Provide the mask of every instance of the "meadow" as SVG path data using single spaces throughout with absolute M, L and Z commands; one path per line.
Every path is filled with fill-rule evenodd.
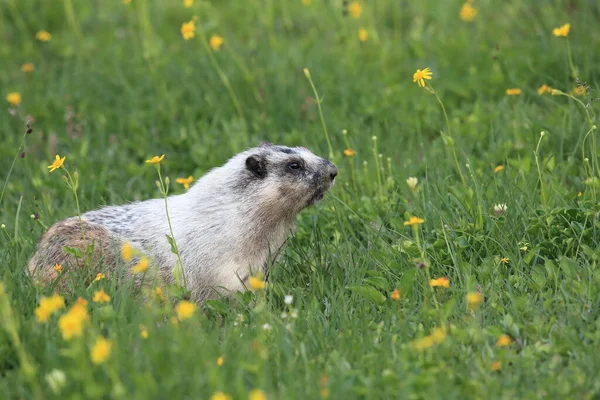
M 150 0 L 77 1 L 0 1 L 0 190 L 0 399 L 269 399 L 598 398 L 600 394 L 600 271 L 600 169 L 597 144 L 600 107 L 600 5 L 594 0 L 545 1 L 339 0 L 248 1 Z M 337 183 L 321 203 L 300 213 L 297 230 L 271 271 L 266 287 L 200 305 L 179 302 L 176 294 L 132 287 L 117 276 L 101 277 L 87 285 L 72 274 L 59 275 L 71 289 L 66 294 L 34 285 L 25 268 L 41 235 L 56 221 L 105 205 L 159 197 L 156 169 L 144 161 L 165 154 L 160 166 L 163 177 L 169 176 L 169 194 L 186 190 L 177 178 L 197 178 L 240 151 L 264 141 L 306 147 L 338 165 Z M 63 166 L 49 173 L 56 155 L 65 157 Z

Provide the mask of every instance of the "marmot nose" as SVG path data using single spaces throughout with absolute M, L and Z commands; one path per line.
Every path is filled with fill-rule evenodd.
M 330 174 L 330 178 L 333 180 L 338 174 L 338 169 L 334 164 L 330 163 L 329 170 Z

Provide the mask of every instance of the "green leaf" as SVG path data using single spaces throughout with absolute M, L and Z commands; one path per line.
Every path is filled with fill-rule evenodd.
M 226 316 L 229 312 L 229 308 L 225 304 L 218 300 L 208 300 L 204 303 L 207 308 L 208 308 L 222 315 L 222 316 Z
M 73 256 L 76 258 L 81 258 L 83 257 L 83 253 L 81 249 L 77 248 L 67 247 L 69 246 L 64 246 L 63 249 L 64 252 Z
M 171 247 L 171 252 L 174 254 L 178 254 L 177 248 L 176 248 L 174 239 L 170 236 L 167 234 L 165 234 L 166 237 Z
M 578 267 L 579 269 L 578 264 L 574 261 L 566 257 L 561 256 L 559 259 L 559 265 L 560 269 L 564 272 L 566 276 L 572 279 L 575 279 L 577 275 Z
M 182 286 L 180 286 L 176 284 L 171 284 L 167 285 L 167 291 L 171 297 L 172 297 L 177 300 L 184 300 L 182 299 L 188 300 L 191 298 L 191 294 L 189 290 L 186 289 Z
M 389 290 L 389 284 L 387 280 L 383 277 L 379 276 L 373 276 L 371 277 L 365 278 L 364 281 L 365 282 L 375 287 L 385 291 Z
M 418 271 L 416 268 L 412 268 L 404 273 L 400 280 L 399 287 L 400 292 L 404 295 L 408 296 L 412 290 L 416 277 Z
M 380 304 L 385 302 L 386 298 L 383 294 L 374 288 L 370 286 L 362 285 L 352 285 L 347 287 L 348 289 L 366 299 L 376 304 Z

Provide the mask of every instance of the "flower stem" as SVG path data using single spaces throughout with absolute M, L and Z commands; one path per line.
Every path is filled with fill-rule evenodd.
M 431 275 L 429 267 L 429 263 L 427 261 L 425 251 L 421 245 L 420 234 L 421 232 L 420 225 L 414 224 L 416 225 L 412 225 L 413 236 L 421 254 L 421 260 L 424 264 L 424 268 L 427 280 L 426 284 L 429 288 L 432 296 L 435 309 L 439 316 L 440 309 L 439 308 L 439 304 L 436 296 L 435 289 L 429 284 L 431 280 Z M 440 319 L 440 323 L 442 323 L 441 318 Z
M 71 189 L 73 193 L 75 198 L 78 218 L 82 235 L 84 243 L 84 245 L 87 249 L 87 243 L 83 223 L 77 191 L 78 186 L 78 182 L 76 183 L 68 171 L 63 165 L 61 167 L 67 175 L 69 184 L 68 185 Z
M 541 142 L 542 139 L 544 135 L 544 132 L 542 132 L 538 141 L 538 143 L 534 152 L 535 160 L 538 172 L 538 175 L 540 183 L 541 200 L 542 204 L 543 207 L 546 208 L 546 199 L 543 179 L 539 162 L 539 149 Z
M 76 39 L 77 37 L 78 45 L 81 46 L 81 39 L 82 37 L 75 13 L 73 5 L 72 0 L 64 0 L 64 7 L 67 20 Z M 80 54 L 80 50 L 76 53 Z
M 206 37 L 204 33 L 199 26 L 197 30 L 204 48 L 211 62 L 221 81 L 227 90 L 231 98 L 238 115 L 242 122 L 245 123 L 246 119 L 242 108 L 237 96 L 232 87 L 229 79 L 220 66 L 217 61 L 212 50 L 207 42 Z
M 576 67 L 575 69 L 574 63 L 572 57 L 571 47 L 568 38 L 566 38 L 567 45 L 567 49 L 569 66 L 573 78 L 577 78 L 576 73 L 577 75 Z
M 160 165 L 157 165 L 157 170 L 159 178 L 160 185 L 160 189 L 164 199 L 166 216 L 168 223 L 170 234 L 175 252 L 177 256 L 176 271 L 177 284 L 187 289 L 187 282 L 179 250 L 175 239 L 168 209 L 168 202 L 167 198 L 168 192 L 168 186 L 166 186 L 163 180 L 160 169 Z M 183 280 L 183 286 L 181 283 L 181 277 Z
M 11 175 L 19 155 L 24 147 L 25 143 L 25 139 L 27 135 L 27 133 L 25 133 L 22 138 L 21 142 L 18 148 L 14 158 L 3 185 L 2 191 L 0 194 L 0 204 L 1 206 L 2 202 L 5 192 L 7 186 Z
M 435 96 L 442 109 L 446 124 L 448 132 L 448 136 L 449 140 L 448 143 L 450 146 L 452 151 L 453 157 L 457 171 L 464 186 L 466 182 L 459 164 L 455 148 L 455 141 L 453 137 L 449 120 L 445 107 L 437 92 L 429 82 L 428 84 L 432 92 Z
M 25 378 L 32 386 L 34 394 L 34 398 L 43 400 L 44 396 L 37 377 L 37 368 L 27 353 L 25 347 L 21 341 L 18 330 L 18 322 L 10 304 L 9 297 L 5 290 L 4 284 L 0 281 L 0 324 L 4 329 L 13 345 L 20 363 L 21 371 Z
M 321 101 L 316 88 L 310 74 L 309 70 L 305 68 L 304 73 L 308 80 L 313 90 L 319 113 L 322 126 L 328 146 L 329 150 L 329 158 L 335 163 L 335 159 L 331 142 L 328 133 L 323 114 L 322 108 Z

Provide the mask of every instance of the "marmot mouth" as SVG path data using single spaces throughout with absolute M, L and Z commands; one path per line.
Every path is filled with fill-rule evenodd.
M 311 197 L 307 203 L 307 205 L 312 205 L 322 200 L 324 197 L 325 192 L 323 191 L 318 191 L 316 194 Z

